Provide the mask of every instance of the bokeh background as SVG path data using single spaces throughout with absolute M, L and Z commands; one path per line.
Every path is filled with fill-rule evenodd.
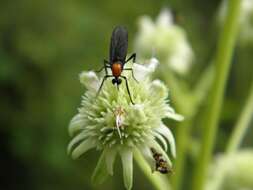
M 210 58 L 214 55 L 219 30 L 216 24 L 218 7 L 222 1 L 216 0 L 161 1 L 153 0 L 132 0 L 121 2 L 114 0 L 101 1 L 93 0 L 54 1 L 46 0 L 0 0 L 0 142 L 0 189 L 6 190 L 23 189 L 43 190 L 60 189 L 92 190 L 97 189 L 124 189 L 121 168 L 121 164 L 117 160 L 115 175 L 101 186 L 94 187 L 91 183 L 90 177 L 98 159 L 99 152 L 91 151 L 84 157 L 76 161 L 71 160 L 65 151 L 69 140 L 67 128 L 70 120 L 77 112 L 81 97 L 85 90 L 79 82 L 78 75 L 82 70 L 91 70 L 98 69 L 102 64 L 102 60 L 108 57 L 109 45 L 111 32 L 115 25 L 125 25 L 129 31 L 129 52 L 133 51 L 134 40 L 137 30 L 137 23 L 139 16 L 148 15 L 155 18 L 163 7 L 170 7 L 180 19 L 179 24 L 186 30 L 188 39 L 195 54 L 194 65 L 189 75 L 192 82 L 197 81 L 199 73 L 210 63 Z M 216 153 L 223 149 L 228 137 L 242 107 L 249 90 L 253 75 L 253 68 L 252 64 L 253 56 L 253 42 L 236 46 L 231 73 L 226 91 L 226 97 L 222 115 L 221 126 L 217 138 Z M 134 168 L 134 189 L 154 189 L 138 168 Z M 253 131 L 249 131 L 242 146 L 251 146 L 253 142 L 252 137 Z M 189 162 L 188 170 L 192 166 Z

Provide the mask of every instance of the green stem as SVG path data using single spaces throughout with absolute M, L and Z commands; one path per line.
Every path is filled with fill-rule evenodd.
M 228 157 L 233 156 L 233 155 L 238 149 L 249 126 L 251 120 L 253 116 L 253 82 L 252 84 L 249 96 L 247 100 L 240 116 L 236 124 L 231 136 L 227 145 L 226 152 L 225 156 Z M 225 165 L 220 169 L 222 170 L 217 171 L 212 180 L 208 186 L 210 190 L 216 190 L 220 189 L 221 186 L 227 171 L 227 167 L 229 166 Z
M 244 108 L 237 123 L 233 132 L 230 139 L 229 140 L 228 145 L 226 151 L 228 154 L 232 153 L 236 151 L 240 145 L 243 138 L 249 126 L 249 124 L 253 116 L 253 83 L 252 83 L 249 96 L 247 100 Z
M 189 141 L 189 136 L 191 128 L 192 120 L 191 118 L 186 118 L 186 120 L 181 123 L 178 127 L 176 135 L 177 145 L 177 157 L 175 161 L 175 173 L 172 178 L 172 186 L 174 190 L 181 189 L 183 176 L 184 172 L 185 159 L 186 155 L 187 146 Z
M 212 153 L 214 145 L 218 124 L 219 117 L 221 110 L 225 88 L 231 63 L 231 60 L 235 44 L 237 33 L 239 26 L 238 20 L 240 12 L 240 4 L 241 0 L 229 0 L 228 3 L 228 13 L 225 20 L 224 27 L 219 38 L 217 51 L 214 80 L 211 90 L 210 103 L 209 107 L 207 108 L 206 119 L 206 124 L 205 129 L 203 132 L 203 141 L 197 162 L 196 161 L 197 165 L 194 173 L 192 187 L 193 190 L 202 190 L 205 182 L 206 172 Z
M 151 170 L 150 166 L 148 165 L 146 161 L 139 152 L 140 151 L 135 151 L 134 154 L 134 158 L 137 164 L 145 175 L 149 180 L 151 182 L 155 189 L 160 190 L 171 190 L 170 185 L 165 177 L 165 176 L 160 175 L 157 173 L 152 173 Z
M 189 140 L 189 136 L 191 129 L 191 127 L 192 119 L 195 114 L 197 109 L 194 109 L 198 106 L 195 106 L 196 102 L 195 100 L 194 102 L 194 97 L 191 97 L 188 89 L 184 88 L 182 89 L 179 81 L 177 79 L 172 72 L 163 70 L 162 74 L 163 74 L 165 80 L 171 90 L 171 94 L 174 105 L 175 103 L 176 111 L 181 114 L 185 117 L 185 120 L 178 125 L 176 132 L 176 138 L 177 154 L 177 158 L 175 161 L 175 173 L 172 177 L 172 186 L 174 190 L 180 189 L 182 181 L 184 171 L 183 170 L 185 161 L 187 145 Z
M 213 65 L 210 65 L 204 72 L 200 78 L 200 80 L 198 84 L 197 82 L 195 89 L 194 88 L 193 98 L 189 99 L 191 103 L 189 108 L 185 109 L 187 105 L 183 104 L 177 104 L 183 101 L 180 101 L 185 98 L 178 96 L 173 96 L 173 100 L 177 100 L 175 102 L 175 108 L 176 106 L 178 112 L 183 115 L 185 116 L 185 120 L 177 127 L 176 139 L 177 143 L 177 158 L 175 161 L 175 165 L 176 171 L 172 178 L 172 186 L 174 190 L 181 189 L 184 175 L 184 170 L 185 161 L 187 154 L 187 149 L 189 144 L 190 138 L 190 134 L 191 132 L 193 119 L 199 109 L 199 107 L 203 101 L 210 89 L 211 83 L 213 79 Z M 188 95 L 188 97 L 190 96 L 189 92 L 187 93 L 183 93 Z M 174 93 L 174 90 L 181 90 L 179 89 L 172 89 Z

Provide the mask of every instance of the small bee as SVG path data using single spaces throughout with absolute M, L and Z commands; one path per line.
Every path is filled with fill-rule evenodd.
M 153 153 L 153 157 L 155 161 L 155 165 L 156 171 L 158 171 L 163 174 L 166 174 L 173 171 L 171 169 L 168 165 L 167 161 L 164 160 L 162 156 L 163 155 L 159 153 L 153 148 L 151 148 L 151 152 Z

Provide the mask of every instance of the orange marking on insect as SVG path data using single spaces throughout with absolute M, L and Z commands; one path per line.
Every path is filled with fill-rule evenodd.
M 114 77 L 119 77 L 121 75 L 122 69 L 122 65 L 120 63 L 116 62 L 112 64 L 112 73 Z

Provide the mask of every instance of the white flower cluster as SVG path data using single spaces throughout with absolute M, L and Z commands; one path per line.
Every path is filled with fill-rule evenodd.
M 136 39 L 135 47 L 139 57 L 146 59 L 152 53 L 159 58 L 162 63 L 166 63 L 172 70 L 180 74 L 186 74 L 190 68 L 193 58 L 193 53 L 192 49 L 187 40 L 185 32 L 183 28 L 173 23 L 173 18 L 172 14 L 168 9 L 164 9 L 160 14 L 154 23 L 149 16 L 141 16 L 139 23 L 139 30 Z
M 208 180 L 208 184 L 207 182 L 205 190 L 216 190 L 220 189 L 229 190 L 237 190 L 242 189 L 249 190 L 253 189 L 253 153 L 252 149 L 243 149 L 233 154 L 228 156 L 227 154 L 217 156 L 215 162 L 211 165 Z
M 110 80 L 106 81 L 99 95 L 97 96 L 97 91 L 101 83 L 101 79 L 93 72 L 82 72 L 80 76 L 81 83 L 85 86 L 87 90 L 83 97 L 81 107 L 71 121 L 69 127 L 69 133 L 73 138 L 69 144 L 68 151 L 74 160 L 93 148 L 103 151 L 93 175 L 93 180 L 98 183 L 102 182 L 108 175 L 113 175 L 113 166 L 116 156 L 119 155 L 122 161 L 125 187 L 130 190 L 132 186 L 133 166 L 133 156 L 135 151 L 139 151 L 148 163 L 153 171 L 159 171 L 162 173 L 168 172 L 172 165 L 171 161 L 166 152 L 169 143 L 172 157 L 176 157 L 176 150 L 174 138 L 170 130 L 162 121 L 163 118 L 171 118 L 177 120 L 183 120 L 182 116 L 175 113 L 173 109 L 168 103 L 168 91 L 165 85 L 161 81 L 157 80 L 151 81 L 149 76 L 155 69 L 158 63 L 157 59 L 152 58 L 147 65 L 132 64 L 135 78 L 140 82 L 135 81 L 130 74 L 124 72 L 124 75 L 128 77 L 128 81 L 130 89 L 135 105 L 131 104 L 126 88 L 125 83 L 121 84 L 118 89 L 113 85 Z

